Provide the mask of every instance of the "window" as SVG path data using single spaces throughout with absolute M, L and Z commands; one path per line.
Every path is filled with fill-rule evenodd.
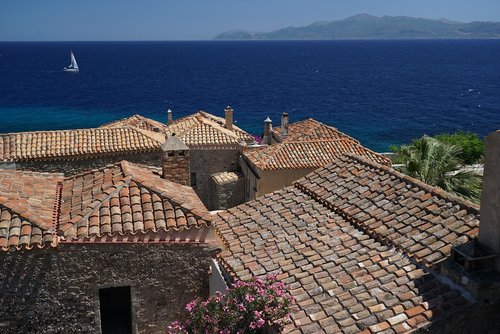
M 196 176 L 196 172 L 192 172 L 190 173 L 191 183 L 191 187 L 196 188 L 197 184 Z
M 101 326 L 101 334 L 107 334 L 121 333 L 126 334 L 132 334 L 131 307 L 131 295 L 130 286 L 123 287 L 117 287 L 101 289 L 99 291 L 100 306 Z

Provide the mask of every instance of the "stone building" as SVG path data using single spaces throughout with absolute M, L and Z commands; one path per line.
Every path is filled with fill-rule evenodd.
M 292 315 L 292 323 L 285 329 L 284 333 L 409 333 L 496 333 L 500 327 L 500 275 L 494 264 L 500 250 L 499 190 L 500 182 L 498 171 L 500 132 L 487 139 L 485 192 L 481 209 L 481 229 L 485 223 L 485 232 L 479 229 L 480 210 L 477 205 L 405 175 L 385 165 L 354 155 L 345 155 L 300 179 L 289 186 L 218 214 L 215 224 L 224 246 L 213 265 L 212 286 L 220 286 L 238 279 L 244 280 L 272 273 L 285 282 L 298 304 Z M 497 148 L 487 146 L 496 141 Z M 485 212 L 489 221 L 483 222 Z
M 346 154 L 355 154 L 385 165 L 390 165 L 389 159 L 362 146 L 360 142 L 330 126 L 324 124 L 313 119 L 309 119 L 288 125 L 288 116 L 285 112 L 282 117 L 282 126 L 273 130 L 270 118 L 266 119 L 262 146 L 244 151 L 240 162 L 242 171 L 245 177 L 245 200 L 250 200 L 292 184 L 292 182 L 298 179 Z
M 233 111 L 229 106 L 225 110 L 225 118 L 221 118 L 202 111 L 177 120 L 173 120 L 172 124 L 167 126 L 165 131 L 168 136 L 174 134 L 189 147 L 191 175 L 191 185 L 210 210 L 226 208 L 219 206 L 222 197 L 227 197 L 227 193 L 214 193 L 213 191 L 230 188 L 233 196 L 240 199 L 238 204 L 243 202 L 244 188 L 239 185 L 243 183 L 239 163 L 240 155 L 247 143 L 253 142 L 253 137 L 233 124 Z M 222 172 L 228 172 L 237 176 L 231 183 L 227 183 L 221 188 L 217 183 L 217 178 L 212 176 Z
M 123 333 L 165 333 L 167 322 L 184 318 L 183 306 L 195 297 L 208 295 L 208 271 L 210 261 L 219 247 L 214 234 L 211 216 L 192 188 L 163 179 L 161 169 L 124 162 L 67 177 L 61 174 L 8 170 L 0 170 L 0 298 L 0 333 L 93 333 L 100 334 Z
M 227 194 L 213 193 L 209 192 L 220 188 L 214 184 L 212 174 L 224 172 L 235 172 L 240 177 L 232 184 L 226 184 L 224 188 L 230 188 L 236 198 L 242 198 L 244 191 L 239 185 L 242 181 L 238 161 L 241 150 L 249 142 L 253 141 L 253 137 L 233 124 L 233 110 L 229 106 L 225 110 L 225 118 L 221 118 L 202 111 L 174 121 L 171 110 L 167 115 L 170 124 L 165 124 L 137 115 L 109 123 L 97 128 L 54 131 L 42 131 L 0 134 L 0 169 L 11 169 L 56 172 L 72 175 L 123 160 L 160 167 L 161 158 L 163 154 L 162 145 L 173 134 L 189 148 L 189 182 L 209 209 L 219 209 L 220 197 L 227 197 Z M 238 204 L 243 202 L 238 199 Z
M 51 131 L 40 131 L 0 134 L 0 169 L 12 169 L 53 172 L 59 172 L 68 175 L 73 175 L 84 171 L 102 167 L 124 159 L 134 162 L 159 166 L 161 159 L 161 145 L 165 140 L 165 135 L 160 133 L 163 124 L 137 115 L 128 118 L 128 124 L 114 127 L 108 126 L 97 128 Z

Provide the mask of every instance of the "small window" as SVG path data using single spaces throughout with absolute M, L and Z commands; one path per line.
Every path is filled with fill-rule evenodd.
M 174 152 L 172 151 L 170 151 L 167 153 L 169 157 L 173 157 L 174 156 Z
M 179 151 L 179 156 L 185 156 L 185 151 Z
M 196 172 L 192 172 L 190 173 L 191 183 L 191 187 L 196 188 L 197 184 L 196 176 Z
M 107 334 L 121 333 L 126 334 L 132 334 L 131 307 L 131 295 L 130 286 L 126 286 L 124 287 L 117 287 L 101 289 L 99 291 L 101 325 L 101 334 Z

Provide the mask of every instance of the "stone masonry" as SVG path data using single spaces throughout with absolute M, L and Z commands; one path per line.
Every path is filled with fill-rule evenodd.
M 212 175 L 212 201 L 211 205 L 213 210 L 222 210 L 231 208 L 244 202 L 244 177 L 241 173 L 233 172 L 221 172 Z
M 193 184 L 194 189 L 200 198 L 211 211 L 212 196 L 211 189 L 213 183 L 212 180 L 212 175 L 221 172 L 231 172 L 240 170 L 238 162 L 240 153 L 239 149 L 222 149 L 218 150 L 200 149 L 201 150 L 190 149 L 191 171 L 196 174 L 196 184 Z
M 183 141 L 174 136 L 170 136 L 162 146 L 163 153 L 162 158 L 162 178 L 184 185 L 191 186 L 190 165 L 190 160 L 189 149 Z
M 133 334 L 164 334 L 168 323 L 172 321 L 185 318 L 184 305 L 196 297 L 208 297 L 208 272 L 210 260 L 218 248 L 209 245 L 153 244 L 108 244 L 76 245 L 62 244 L 58 248 L 25 250 L 1 253 L 0 270 L 0 332 L 4 334 L 19 333 L 28 334 L 43 333 L 47 334 L 64 333 L 101 333 L 100 316 L 99 289 L 112 287 L 131 286 L 132 319 Z
M 68 176 L 74 175 L 86 171 L 101 168 L 107 165 L 111 165 L 118 161 L 125 160 L 136 163 L 158 167 L 161 167 L 161 151 L 159 150 L 155 152 L 128 154 L 121 154 L 109 156 L 91 157 L 87 157 L 83 159 L 58 159 L 43 161 L 35 161 L 15 162 L 15 169 L 20 170 L 26 170 L 40 172 L 44 172 L 63 173 Z

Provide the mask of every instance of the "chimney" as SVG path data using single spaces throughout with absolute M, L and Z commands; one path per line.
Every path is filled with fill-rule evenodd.
M 272 121 L 268 116 L 264 121 L 264 131 L 262 143 L 264 144 L 271 145 L 272 139 Z
M 487 136 L 485 142 L 485 156 L 484 167 L 483 186 L 481 198 L 479 236 L 478 238 L 480 243 L 488 248 L 496 254 L 500 254 L 500 130 Z M 497 258 L 495 265 L 496 271 L 500 272 L 500 258 Z
M 229 106 L 228 105 L 225 109 L 225 125 L 226 129 L 231 130 L 233 130 L 233 109 Z
M 283 111 L 281 118 L 281 137 L 284 138 L 288 135 L 288 124 L 289 120 L 288 113 L 284 112 Z
M 173 134 L 161 145 L 162 153 L 162 178 L 174 182 L 184 185 L 191 186 L 189 147 L 180 139 Z
M 170 125 L 173 124 L 173 117 L 171 109 L 168 109 L 167 113 L 168 123 L 166 124 Z

